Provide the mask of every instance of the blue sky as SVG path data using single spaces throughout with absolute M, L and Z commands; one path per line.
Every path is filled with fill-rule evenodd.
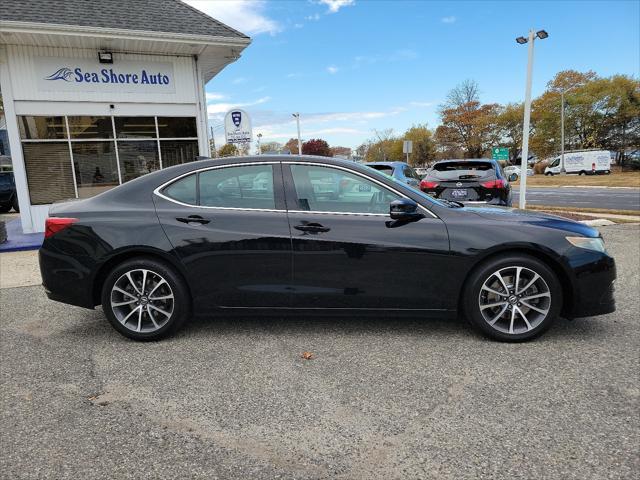
M 441 2 L 422 1 L 312 0 L 289 1 L 227 0 L 220 1 L 188 0 L 195 7 L 252 37 L 252 43 L 237 62 L 230 65 L 206 85 L 210 122 L 214 126 L 221 125 L 224 112 L 238 106 L 249 112 L 253 120 L 254 135 L 262 132 L 264 141 L 285 141 L 297 133 L 291 112 L 301 112 L 302 139 L 322 137 L 332 145 L 356 147 L 379 130 L 391 128 L 398 134 L 415 123 L 426 123 L 433 128 L 439 124 L 437 109 L 449 90 L 465 79 L 474 79 L 480 84 L 482 102 L 521 102 L 524 95 L 527 49 L 515 43 L 515 36 L 526 35 L 529 28 L 548 30 L 549 38 L 536 42 L 533 87 L 533 96 L 540 94 L 554 74 L 563 69 L 592 70 L 603 76 L 619 73 L 640 76 L 640 1 Z M 216 128 L 216 144 L 224 143 L 222 128 Z

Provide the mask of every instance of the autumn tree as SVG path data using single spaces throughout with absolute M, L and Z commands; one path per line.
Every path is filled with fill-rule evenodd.
M 298 140 L 294 138 L 290 138 L 285 144 L 283 148 L 283 150 L 288 150 L 292 154 L 298 154 L 299 150 L 298 145 Z
M 283 148 L 283 145 L 278 142 L 272 141 L 270 142 L 265 142 L 260 145 L 260 153 L 275 152 L 281 152 Z
M 524 114 L 524 108 L 523 104 L 511 103 L 503 107 L 498 114 L 496 122 L 498 141 L 494 146 L 499 146 L 509 148 L 509 159 L 513 164 L 518 158 L 522 143 L 523 122 Z
M 352 152 L 351 148 L 339 146 L 334 146 L 336 147 L 331 147 L 331 156 L 336 157 L 343 157 L 347 158 L 351 156 Z
M 433 138 L 433 133 L 428 128 L 426 124 L 419 124 L 413 126 L 406 131 L 401 139 L 406 140 L 413 141 L 412 152 L 409 157 L 410 163 L 413 166 L 423 166 L 432 162 L 436 156 L 435 142 Z
M 221 157 L 228 157 L 235 156 L 239 154 L 239 150 L 234 144 L 230 144 L 228 143 L 224 145 L 218 150 L 218 156 Z
M 325 140 L 319 139 L 312 139 L 308 141 L 302 143 L 302 153 L 306 155 L 310 155 L 330 157 L 331 155 L 331 151 L 329 145 Z

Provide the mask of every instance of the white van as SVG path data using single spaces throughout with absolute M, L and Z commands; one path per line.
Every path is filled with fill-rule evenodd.
M 609 151 L 602 151 L 592 150 L 590 151 L 575 151 L 565 152 L 564 157 L 565 170 L 567 174 L 610 174 L 611 156 Z M 561 168 L 561 157 L 558 156 L 553 158 L 545 169 L 545 175 L 549 175 L 560 174 Z

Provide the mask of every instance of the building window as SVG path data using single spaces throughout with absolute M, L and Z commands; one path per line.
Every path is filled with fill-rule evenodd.
M 198 144 L 197 140 L 160 140 L 160 146 L 163 168 L 190 162 L 195 160 L 198 155 Z
M 198 147 L 196 121 L 194 117 L 130 117 L 94 116 L 18 116 L 19 131 L 22 142 L 26 171 L 32 205 L 48 204 L 60 200 L 89 197 L 137 177 L 166 167 L 194 161 L 198 154 Z
M 119 184 L 118 169 L 115 152 L 115 143 L 112 141 L 108 142 L 72 142 L 72 152 L 78 196 L 80 198 L 90 197 L 109 189 Z
M 66 142 L 52 142 L 50 143 L 23 143 L 23 152 L 31 204 L 36 205 L 50 204 L 57 201 L 76 197 L 75 192 L 69 147 Z

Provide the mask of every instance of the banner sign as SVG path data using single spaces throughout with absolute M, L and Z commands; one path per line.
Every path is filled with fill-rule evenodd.
M 225 117 L 225 133 L 226 143 L 235 144 L 249 144 L 252 140 L 252 130 L 250 117 L 245 111 L 238 109 L 228 111 Z
M 35 66 L 38 78 L 37 82 L 39 90 L 55 92 L 102 92 L 135 93 L 175 93 L 175 78 L 172 62 L 142 62 L 126 60 L 114 60 L 114 64 L 101 64 L 96 60 L 52 57 L 41 57 L 35 59 Z

